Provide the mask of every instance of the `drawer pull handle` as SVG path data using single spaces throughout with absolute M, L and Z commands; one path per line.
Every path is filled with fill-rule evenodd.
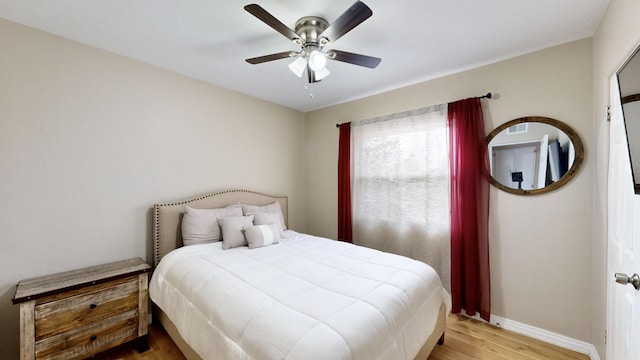
M 97 335 L 93 335 L 90 337 L 90 341 L 95 341 L 97 339 Z
M 98 306 L 94 303 L 92 303 L 91 305 L 90 303 L 90 308 L 93 309 L 94 309 Z

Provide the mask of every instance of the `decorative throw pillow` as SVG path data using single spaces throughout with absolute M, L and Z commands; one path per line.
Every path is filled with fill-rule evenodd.
M 285 238 L 284 230 L 279 225 L 279 218 L 278 213 L 274 212 L 251 212 L 246 214 L 255 216 L 253 221 L 254 225 L 268 225 L 273 224 L 277 231 L 276 233 L 281 240 Z
M 249 226 L 253 226 L 253 215 L 247 216 L 221 217 L 217 220 L 222 230 L 222 249 L 226 250 L 227 249 L 248 245 L 247 241 L 243 232 L 243 228 Z
M 280 204 L 278 201 L 273 202 L 273 203 L 265 205 L 253 205 L 241 204 L 244 214 L 258 212 L 273 212 L 278 214 L 279 220 L 279 225 L 281 230 L 283 231 L 287 229 L 284 220 L 284 218 Z
M 244 234 L 248 243 L 248 247 L 251 249 L 279 243 L 279 237 L 278 232 L 277 225 L 272 223 L 273 224 L 268 224 L 248 226 L 243 228 Z
M 222 239 L 220 228 L 217 219 L 222 216 L 242 216 L 242 208 L 238 203 L 224 208 L 208 209 L 198 209 L 186 207 L 186 211 L 182 219 L 181 227 L 183 242 L 185 246 L 190 245 L 207 243 L 219 241 Z

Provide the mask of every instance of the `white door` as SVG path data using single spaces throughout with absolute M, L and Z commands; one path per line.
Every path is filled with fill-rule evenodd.
M 536 172 L 538 160 L 537 153 L 537 146 L 530 144 L 518 144 L 516 145 L 494 146 L 492 149 L 492 175 L 497 181 L 506 186 L 511 188 L 518 189 L 520 185 L 522 190 L 531 190 L 536 188 L 537 180 L 537 172 Z M 513 173 L 521 173 L 522 178 L 521 182 L 512 180 Z
M 615 282 L 615 274 L 620 273 L 630 276 L 640 272 L 640 196 L 634 195 L 628 148 L 619 97 L 617 79 L 615 75 L 611 78 L 610 95 L 611 113 L 610 136 L 610 151 L 608 185 L 608 252 L 607 275 L 608 279 L 607 302 L 607 360 L 640 360 L 640 291 L 636 290 L 632 284 L 621 284 Z M 619 276 L 621 282 L 625 280 L 624 276 Z

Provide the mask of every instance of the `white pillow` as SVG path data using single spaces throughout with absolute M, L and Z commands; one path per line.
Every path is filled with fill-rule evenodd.
M 253 226 L 253 215 L 247 216 L 221 217 L 217 220 L 222 230 L 222 250 L 248 245 L 247 241 L 243 232 L 243 228 L 249 226 Z
M 278 213 L 274 212 L 251 212 L 244 215 L 253 215 L 254 219 L 253 221 L 254 225 L 268 225 L 273 224 L 277 230 L 277 234 L 280 239 L 284 239 L 285 237 L 284 230 L 281 228 Z
M 224 208 L 210 209 L 198 209 L 186 207 L 186 211 L 183 217 L 181 227 L 183 242 L 185 246 L 189 245 L 209 243 L 219 241 L 222 239 L 220 228 L 217 219 L 222 216 L 242 216 L 242 208 L 238 203 Z
M 279 242 L 279 232 L 277 228 L 277 225 L 272 223 L 272 224 L 255 225 L 251 226 L 247 226 L 243 228 L 244 234 L 250 249 L 276 244 Z
M 285 231 L 287 228 L 285 224 L 284 218 L 280 204 L 278 201 L 273 202 L 273 203 L 265 205 L 253 205 L 241 204 L 244 214 L 258 212 L 273 212 L 278 214 L 279 220 L 280 230 Z

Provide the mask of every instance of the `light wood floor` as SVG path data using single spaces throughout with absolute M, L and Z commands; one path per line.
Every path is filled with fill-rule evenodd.
M 506 330 L 492 326 L 483 322 L 474 320 L 464 316 L 450 315 L 448 318 L 444 344 L 435 348 L 428 360 L 540 360 L 544 359 L 563 360 L 590 360 L 589 356 L 568 350 Z
M 450 315 L 448 319 L 444 345 L 436 347 L 428 360 L 541 360 L 545 359 L 562 360 L 590 360 L 587 355 L 577 353 L 502 329 L 462 316 Z M 102 360 L 141 360 L 184 360 L 184 357 L 161 326 L 154 323 L 149 327 L 149 340 L 150 350 L 139 355 L 132 344 L 126 344 L 98 355 L 94 358 Z

